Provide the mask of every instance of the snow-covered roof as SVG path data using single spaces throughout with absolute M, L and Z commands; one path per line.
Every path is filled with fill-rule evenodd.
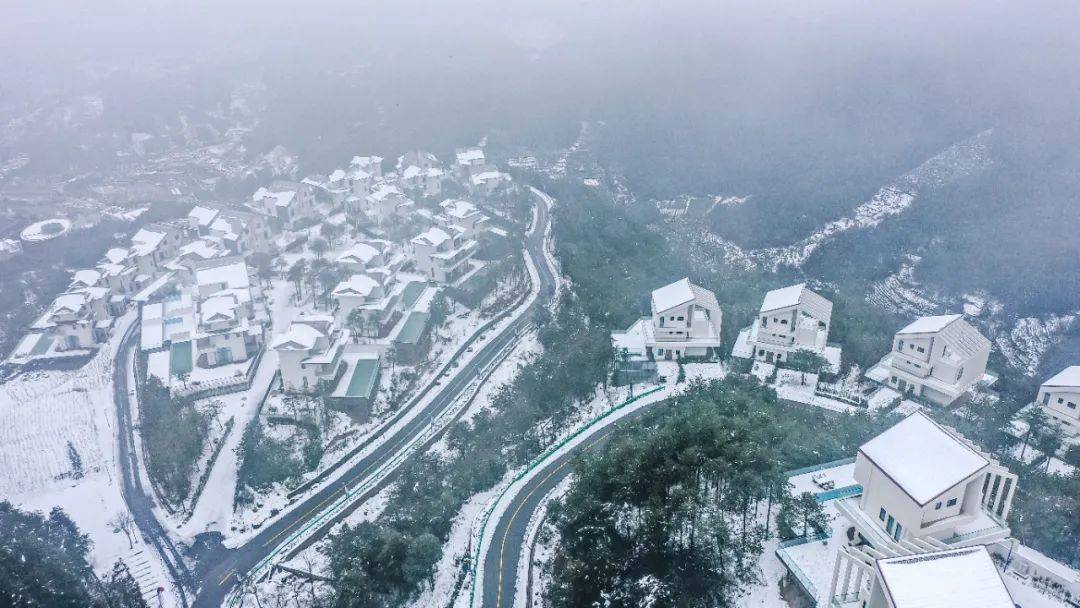
M 449 216 L 460 219 L 472 216 L 473 215 L 479 213 L 478 209 L 471 203 L 467 201 L 456 199 L 448 199 L 439 204 Z
M 341 181 L 346 178 L 346 172 L 340 168 L 333 171 L 329 176 L 329 180 L 331 183 Z
M 145 255 L 154 251 L 167 236 L 164 232 L 155 231 L 142 228 L 132 237 L 132 251 L 137 255 Z
M 215 257 L 222 252 L 217 247 L 211 243 L 201 239 L 190 242 L 180 247 L 177 255 L 182 256 L 193 255 L 202 259 L 209 259 Z
M 471 180 L 474 185 L 482 185 L 489 181 L 501 180 L 506 174 L 496 171 L 484 171 L 472 175 Z
M 988 465 L 988 460 L 951 433 L 920 412 L 916 412 L 861 446 L 859 451 L 872 462 L 906 493 L 920 505 L 926 505 L 935 498 L 973 475 Z
M 85 269 L 74 272 L 72 283 L 82 285 L 88 287 L 96 285 L 101 278 L 102 274 L 98 271 L 90 269 Z
M 485 157 L 483 149 L 476 147 L 462 149 L 456 152 L 456 159 L 459 164 L 467 165 L 476 163 L 478 161 L 483 161 Z
M 830 301 L 811 290 L 803 283 L 769 291 L 765 296 L 759 311 L 760 314 L 785 308 L 799 306 L 801 311 L 821 321 L 828 323 L 831 319 L 832 305 Z
M 357 243 L 340 254 L 336 259 L 337 262 L 367 264 L 380 253 L 377 249 L 370 245 L 365 243 Z
M 105 258 L 114 264 L 119 264 L 127 258 L 129 251 L 123 248 L 110 248 L 105 254 Z
M 292 323 L 287 331 L 275 337 L 270 348 L 277 350 L 310 350 L 315 346 L 319 338 L 324 337 L 324 335 L 311 325 L 303 323 Z
M 237 289 L 249 287 L 250 281 L 246 265 L 242 260 L 230 263 L 199 269 L 195 273 L 196 283 L 200 286 L 220 284 L 224 283 L 227 289 Z
M 934 333 L 940 331 L 953 322 L 963 317 L 959 314 L 952 314 L 948 315 L 926 316 L 917 319 L 897 332 L 897 335 L 906 334 L 911 334 Z
M 1054 387 L 1080 388 L 1080 364 L 1066 368 L 1043 383 L 1043 386 Z
M 60 294 L 55 300 L 52 311 L 55 313 L 77 313 L 85 306 L 87 298 L 86 294 L 79 292 Z
M 368 197 L 377 201 L 381 201 L 392 195 L 401 195 L 401 191 L 396 186 L 388 184 L 380 184 Z
M 333 291 L 333 296 L 348 295 L 357 295 L 366 297 L 379 285 L 374 279 L 366 275 L 356 274 L 338 284 Z
M 402 171 L 401 175 L 403 179 L 410 179 L 415 178 L 421 175 L 422 169 L 415 165 L 410 165 Z
M 200 206 L 196 206 L 189 212 L 188 216 L 190 219 L 194 219 L 199 226 L 209 226 L 218 215 L 219 210 Z
M 451 238 L 451 236 L 445 231 L 437 227 L 433 227 L 417 236 L 412 239 L 412 243 L 431 245 L 429 246 L 437 247 Z
M 381 163 L 384 157 L 376 156 L 354 156 L 351 161 L 350 165 L 361 167 L 366 167 L 372 165 L 376 165 Z
M 986 548 L 980 545 L 961 549 L 882 559 L 875 562 L 883 585 L 883 590 L 894 608 L 1014 608 L 1015 604 Z
M 261 202 L 267 199 L 273 199 L 273 204 L 277 207 L 287 207 L 291 204 L 295 197 L 296 192 L 293 190 L 282 190 L 274 191 L 264 187 L 260 187 L 253 195 L 254 202 Z
M 203 302 L 200 308 L 201 321 L 204 323 L 231 320 L 236 319 L 236 309 L 238 305 L 237 299 L 231 295 L 219 296 L 209 298 Z
M 694 294 L 688 277 L 657 289 L 652 292 L 652 304 L 655 312 L 661 312 L 686 303 L 694 299 Z

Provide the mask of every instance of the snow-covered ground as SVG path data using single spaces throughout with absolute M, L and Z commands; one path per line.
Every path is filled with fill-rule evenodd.
M 0 497 L 25 510 L 47 512 L 56 507 L 62 508 L 92 541 L 90 556 L 92 565 L 99 573 L 109 570 L 117 559 L 123 559 L 136 576 L 145 597 L 150 598 L 159 585 L 171 589 L 169 578 L 152 546 L 144 542 L 133 523 L 128 526 L 130 537 L 112 523 L 119 517 L 130 516 L 121 494 L 121 480 L 117 469 L 116 438 L 117 427 L 112 378 L 113 364 L 121 338 L 135 314 L 129 314 L 119 320 L 113 336 L 90 362 L 79 370 L 35 372 L 19 376 L 0 386 L 0 469 Z M 77 453 L 83 469 L 82 478 L 73 476 L 72 450 Z M 166 606 L 177 604 L 170 590 L 163 597 Z

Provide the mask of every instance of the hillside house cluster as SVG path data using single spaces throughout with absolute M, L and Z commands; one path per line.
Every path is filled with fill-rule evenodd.
M 777 550 L 777 555 L 806 593 L 818 604 L 846 608 L 941 608 L 961 606 L 1014 607 L 1010 589 L 1018 589 L 1033 575 L 1057 578 L 1064 589 L 1080 590 L 1080 574 L 1022 546 L 1010 536 L 1007 519 L 1017 488 L 1017 476 L 954 430 L 917 411 L 861 446 L 853 459 L 798 473 L 789 480 L 794 491 L 809 490 L 832 518 L 829 529 L 821 536 L 785 542 Z M 826 570 L 816 566 L 827 561 L 833 566 Z M 1004 576 L 1003 569 L 1017 574 Z

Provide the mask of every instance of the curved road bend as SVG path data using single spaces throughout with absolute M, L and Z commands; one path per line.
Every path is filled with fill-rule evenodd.
M 135 364 L 130 352 L 134 347 L 138 334 L 136 320 L 123 338 L 115 359 L 113 371 L 114 399 L 117 409 L 118 433 L 118 459 L 122 482 L 121 492 L 136 525 L 142 534 L 154 547 L 165 565 L 182 606 L 187 608 L 188 602 L 186 591 L 192 589 L 194 580 L 179 552 L 153 513 L 153 502 L 142 484 L 138 451 L 135 447 L 128 383 L 129 365 Z
M 370 474 L 399 455 L 401 449 L 423 432 L 430 420 L 451 406 L 488 364 L 498 357 L 506 346 L 519 338 L 521 331 L 531 323 L 535 312 L 553 295 L 555 278 L 544 254 L 546 228 L 549 220 L 547 206 L 541 202 L 535 206 L 537 210 L 536 221 L 526 240 L 526 245 L 540 278 L 539 295 L 520 316 L 484 345 L 466 365 L 439 389 L 439 393 L 413 418 L 396 431 L 370 453 L 333 480 L 266 527 L 257 535 L 240 547 L 222 550 L 220 560 L 208 568 L 194 606 L 199 607 L 220 606 L 239 580 L 290 536 L 348 490 L 365 481 Z M 351 506 L 318 530 L 313 539 L 325 533 L 331 526 L 392 481 L 402 467 L 403 461 L 381 482 L 354 501 Z
M 581 443 L 563 453 L 545 465 L 520 489 L 494 525 L 492 540 L 483 558 L 484 562 L 482 600 L 482 608 L 514 608 L 517 588 L 517 579 L 521 550 L 527 541 L 526 535 L 529 522 L 548 494 L 572 473 L 571 460 L 584 451 L 605 441 L 617 427 L 638 418 L 659 405 L 669 403 L 667 398 L 645 405 L 600 428 Z

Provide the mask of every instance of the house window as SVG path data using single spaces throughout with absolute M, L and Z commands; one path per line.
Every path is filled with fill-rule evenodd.
M 1048 392 L 1043 394 L 1043 398 L 1042 401 L 1044 405 L 1048 405 L 1049 403 L 1050 397 L 1050 393 Z
M 964 374 L 964 369 L 962 366 L 958 371 L 956 376 L 956 380 L 959 381 Z
M 1077 407 L 1076 403 L 1072 402 L 1068 402 L 1067 406 L 1071 409 L 1076 409 Z
M 676 318 L 678 321 L 682 321 L 684 320 L 684 316 L 680 316 Z
M 660 348 L 656 350 L 658 355 L 663 355 L 664 353 L 664 349 Z
M 764 349 L 760 349 L 758 353 L 760 357 L 765 355 L 765 351 Z
M 1062 404 L 1064 401 L 1064 399 L 1060 397 L 1057 399 L 1057 403 L 1060 404 Z
M 904 340 L 902 339 L 901 338 L 898 342 L 897 350 L 900 351 L 902 351 L 904 346 Z
M 768 318 L 766 317 L 762 317 L 761 322 L 761 324 L 763 328 L 767 327 L 768 322 Z
M 787 319 L 783 319 L 779 321 L 782 325 L 786 325 L 787 323 Z
M 893 535 L 894 540 L 899 541 L 900 538 L 902 533 L 902 525 L 897 522 Z
M 920 353 L 925 353 L 925 348 L 921 346 L 919 346 L 918 348 L 917 346 L 917 351 Z
M 893 516 L 889 515 L 887 519 L 887 523 L 886 528 L 887 532 L 892 533 L 896 522 L 893 517 Z
M 948 500 L 947 505 L 947 506 L 951 507 L 956 505 L 958 499 L 954 498 Z
M 887 514 L 885 509 L 884 508 L 880 508 L 879 513 L 879 518 L 881 521 L 885 521 L 886 517 Z
M 659 320 L 660 322 L 659 324 L 662 329 L 665 325 L 665 317 L 661 316 Z
M 944 504 L 940 501 L 938 501 L 935 505 L 935 510 L 939 510 L 942 508 L 942 504 Z

